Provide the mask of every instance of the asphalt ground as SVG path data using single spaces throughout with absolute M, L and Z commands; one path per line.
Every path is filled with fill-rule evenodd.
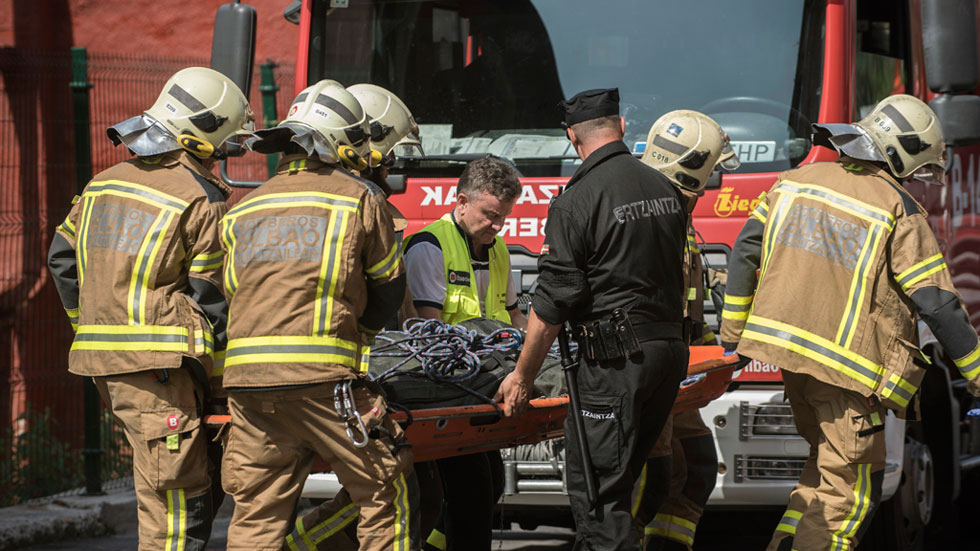
M 722 510 L 712 509 L 706 513 L 699 527 L 695 551 L 719 551 L 764 550 L 772 532 L 782 514 L 782 510 Z M 116 521 L 109 534 L 98 537 L 63 539 L 57 542 L 12 548 L 27 551 L 127 551 L 138 548 L 134 504 L 130 514 L 120 514 L 118 508 L 111 514 Z M 569 528 L 542 526 L 532 530 L 523 530 L 513 523 L 509 529 L 494 530 L 493 551 L 549 551 L 570 550 L 575 533 Z M 980 538 L 976 534 L 976 522 L 972 521 L 980 515 L 980 502 L 974 494 L 959 496 L 952 513 L 960 518 L 956 528 L 930 536 L 917 550 L 948 549 L 960 551 L 980 549 Z M 208 549 L 217 551 L 225 548 L 231 512 L 230 500 L 226 500 L 216 519 Z M 858 551 L 872 549 L 884 551 L 869 541 L 862 543 Z

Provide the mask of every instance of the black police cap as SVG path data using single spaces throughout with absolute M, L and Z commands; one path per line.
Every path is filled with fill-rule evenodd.
M 562 102 L 565 113 L 565 122 L 567 126 L 602 117 L 619 115 L 619 96 L 618 87 L 610 89 L 594 89 L 581 92 L 569 99 Z

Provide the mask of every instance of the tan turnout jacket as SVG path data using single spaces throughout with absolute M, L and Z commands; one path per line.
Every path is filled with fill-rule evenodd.
M 781 174 L 772 189 L 766 193 L 740 233 L 730 260 L 721 339 L 730 348 L 737 342 L 739 354 L 814 377 L 826 383 L 868 396 L 877 395 L 891 408 L 905 409 L 925 374 L 912 360 L 919 356 L 914 311 L 923 317 L 964 376 L 975 382 L 980 376 L 980 348 L 975 330 L 970 325 L 922 207 L 887 172 L 874 165 L 843 158 L 836 162 L 807 165 Z
M 48 262 L 63 302 L 76 333 L 69 357 L 69 371 L 80 375 L 99 376 L 179 367 L 183 356 L 195 357 L 210 371 L 215 343 L 214 328 L 223 336 L 225 305 L 220 293 L 222 254 L 218 238 L 218 221 L 227 209 L 225 200 L 231 191 L 187 153 L 178 152 L 152 158 L 135 158 L 116 165 L 96 175 L 76 201 L 65 221 L 57 228 Z
M 222 242 L 227 254 L 225 262 L 225 289 L 229 299 L 229 343 L 225 362 L 224 385 L 229 388 L 282 386 L 336 381 L 355 377 L 366 342 L 356 322 L 366 310 L 368 288 L 393 280 L 403 273 L 400 250 L 383 193 L 372 183 L 315 160 L 299 156 L 287 156 L 280 162 L 277 174 L 231 209 L 221 222 Z

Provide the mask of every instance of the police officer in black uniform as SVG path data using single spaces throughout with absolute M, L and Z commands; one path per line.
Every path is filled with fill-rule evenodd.
M 619 114 L 617 89 L 583 91 L 564 103 L 569 138 L 583 162 L 549 209 L 545 243 L 538 261 L 539 276 L 527 338 L 515 371 L 504 380 L 497 395 L 507 415 L 520 415 L 526 408 L 532 382 L 562 325 L 568 320 L 580 345 L 577 377 L 586 436 L 598 484 L 598 503 L 594 509 L 586 498 L 583 461 L 575 446 L 568 445 L 566 462 L 568 489 L 577 532 L 574 550 L 638 550 L 641 543 L 631 520 L 631 491 L 648 454 L 665 423 L 686 370 L 688 350 L 683 337 L 683 299 L 682 257 L 686 238 L 686 213 L 682 197 L 664 175 L 634 158 L 622 140 L 625 126 Z M 572 443 L 576 437 L 570 411 L 564 431 Z

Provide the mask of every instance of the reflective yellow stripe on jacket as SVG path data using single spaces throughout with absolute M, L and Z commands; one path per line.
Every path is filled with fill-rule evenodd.
M 190 345 L 187 328 L 182 327 L 158 326 L 110 325 L 79 325 L 71 349 L 73 351 L 81 350 L 98 351 L 157 351 L 190 352 Z
M 916 264 L 895 277 L 896 282 L 900 285 L 903 291 L 907 291 L 911 286 L 932 274 L 937 272 L 946 268 L 943 256 L 939 253 Z
M 358 344 L 354 342 L 332 337 L 273 336 L 230 339 L 225 353 L 224 368 L 239 365 L 262 363 L 319 363 L 345 366 L 357 369 Z
M 193 273 L 197 273 L 207 271 L 216 270 L 222 267 L 223 261 L 225 255 L 224 251 L 218 251 L 208 254 L 197 255 L 193 258 L 189 271 Z
M 847 376 L 874 391 L 885 372 L 882 367 L 852 351 L 817 335 L 781 322 L 771 320 L 750 314 L 743 333 L 745 337 L 784 348 L 827 366 Z
M 980 343 L 970 354 L 962 358 L 954 360 L 954 363 L 965 378 L 972 379 L 980 375 Z
M 747 319 L 751 310 L 754 296 L 736 296 L 726 293 L 724 299 L 724 305 L 722 314 L 722 318 L 737 321 L 743 321 Z

